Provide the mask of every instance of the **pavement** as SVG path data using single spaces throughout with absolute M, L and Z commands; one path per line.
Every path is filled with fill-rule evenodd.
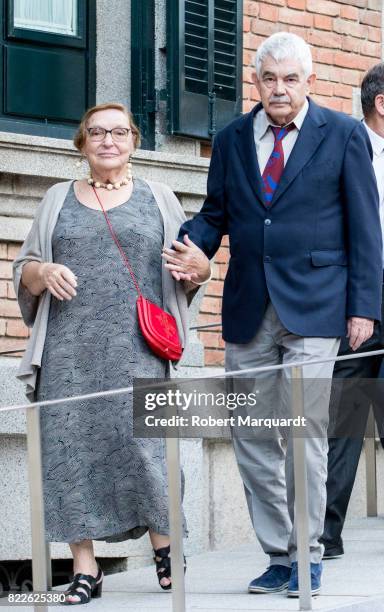
M 238 612 L 254 610 L 260 612 L 299 611 L 299 600 L 287 598 L 285 593 L 263 595 L 247 594 L 247 586 L 251 579 L 263 572 L 267 565 L 267 559 L 259 547 L 254 544 L 200 554 L 187 559 L 186 590 L 186 612 Z M 312 598 L 312 610 L 350 612 L 384 612 L 384 516 L 376 518 L 356 519 L 347 522 L 343 535 L 345 552 L 344 558 L 324 561 L 323 584 L 321 595 Z M 116 612 L 125 610 L 131 612 L 182 612 L 172 609 L 172 594 L 158 588 L 154 565 L 107 576 L 104 580 L 102 598 L 93 600 L 86 606 L 86 612 Z M 0 602 L 0 611 L 15 612 L 15 607 L 3 607 Z M 31 610 L 31 607 L 17 606 L 18 610 Z M 49 611 L 59 610 L 57 606 L 50 606 Z

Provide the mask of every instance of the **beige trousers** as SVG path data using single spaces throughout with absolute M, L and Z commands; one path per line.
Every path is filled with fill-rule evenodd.
M 270 556 L 270 563 L 288 565 L 297 560 L 296 527 L 294 505 L 294 485 L 292 432 L 274 426 L 268 433 L 268 437 L 255 431 L 248 437 L 243 432 L 232 430 L 234 450 L 243 482 L 250 515 L 257 537 L 265 553 Z M 310 556 L 312 562 L 320 563 L 323 553 L 323 546 L 317 540 L 322 535 L 326 504 L 327 454 L 328 447 L 327 432 L 330 390 L 334 362 L 303 366 L 305 415 L 309 426 L 306 436 L 306 450 L 308 481 Z M 226 343 L 226 370 L 230 371 L 268 365 L 286 364 L 294 362 L 336 357 L 340 342 L 340 338 L 301 337 L 293 334 L 284 328 L 271 302 L 266 311 L 262 324 L 253 340 L 246 344 Z M 258 402 L 256 406 L 244 408 L 246 413 L 254 417 L 291 417 L 291 398 L 290 368 L 256 375 L 250 373 L 249 380 L 233 378 L 233 390 L 239 392 L 250 389 L 250 384 L 258 393 Z

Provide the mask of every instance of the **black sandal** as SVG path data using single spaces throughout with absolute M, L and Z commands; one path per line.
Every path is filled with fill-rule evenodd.
M 75 575 L 69 587 L 65 592 L 65 596 L 76 596 L 80 598 L 78 601 L 69 601 L 66 599 L 63 603 L 66 605 L 77 605 L 89 603 L 92 598 L 100 598 L 102 594 L 103 573 L 100 567 L 96 578 L 91 575 L 87 575 L 79 573 Z
M 164 578 L 171 579 L 171 566 L 170 549 L 170 545 L 153 551 L 155 555 L 153 558 L 155 562 L 156 566 L 156 570 L 160 587 L 165 590 L 169 590 L 173 587 L 171 582 L 167 585 L 162 585 L 160 581 Z M 184 555 L 184 574 L 186 571 L 186 560 Z

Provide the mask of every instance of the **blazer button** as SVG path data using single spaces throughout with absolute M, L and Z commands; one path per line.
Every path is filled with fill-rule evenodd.
M 273 259 L 269 256 L 264 256 L 264 262 L 266 263 L 270 263 L 272 260 Z
M 270 226 L 272 222 L 271 223 L 271 219 L 267 218 L 268 219 L 265 219 L 264 223 L 266 226 Z

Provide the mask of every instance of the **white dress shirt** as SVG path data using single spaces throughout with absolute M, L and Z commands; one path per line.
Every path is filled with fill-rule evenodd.
M 275 140 L 273 132 L 269 127 L 274 125 L 269 119 L 264 109 L 261 109 L 255 116 L 253 125 L 256 150 L 261 175 L 273 150 Z M 303 106 L 292 122 L 296 128 L 292 130 L 283 138 L 282 143 L 284 155 L 284 165 L 286 164 L 289 157 L 295 144 L 309 107 L 307 98 Z
M 371 143 L 373 151 L 373 158 L 372 163 L 376 178 L 379 196 L 379 207 L 381 227 L 383 238 L 384 240 L 384 138 L 372 130 L 364 121 L 364 125 L 368 133 Z M 384 253 L 383 255 L 383 269 L 384 267 Z

